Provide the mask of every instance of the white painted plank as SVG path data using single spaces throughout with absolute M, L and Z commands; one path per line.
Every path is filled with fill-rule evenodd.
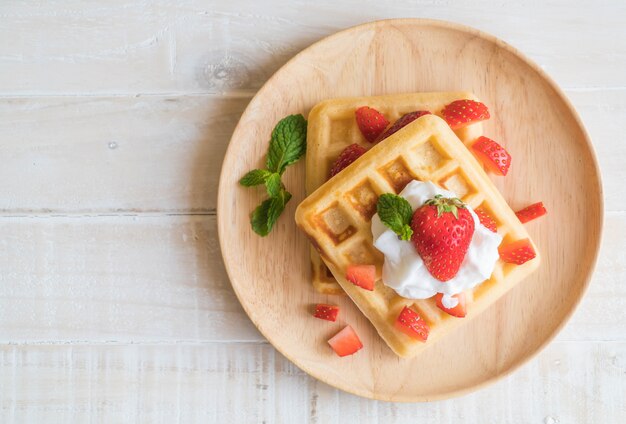
M 626 28 L 623 24 L 626 4 L 618 1 L 570 4 L 561 2 L 497 2 L 482 0 L 461 3 L 450 0 L 396 1 L 330 0 L 281 2 L 276 0 L 259 2 L 245 0 L 217 1 L 156 1 L 147 6 L 144 2 L 111 1 L 89 5 L 77 0 L 61 3 L 45 2 L 35 7 L 28 3 L 7 2 L 0 10 L 0 61 L 0 93 L 16 95 L 85 93 L 211 93 L 227 91 L 255 90 L 279 67 L 296 53 L 313 42 L 344 28 L 372 20 L 396 17 L 425 17 L 455 21 L 476 27 L 503 38 L 535 60 L 566 87 L 624 87 L 623 75 L 626 68 Z
M 152 212 L 157 211 L 180 212 L 203 212 L 214 210 L 216 203 L 217 184 L 222 159 L 232 132 L 249 99 L 228 99 L 207 96 L 181 97 L 14 99 L 0 101 L 0 146 L 4 163 L 0 170 L 0 212 L 6 214 L 45 213 Z
M 222 263 L 216 232 L 216 216 L 176 216 L 110 217 L 102 216 L 86 219 L 81 217 L 5 218 L 0 220 L 1 247 L 0 272 L 0 343 L 52 343 L 56 341 L 88 343 L 251 341 L 264 340 L 248 319 L 235 297 Z M 626 290 L 622 277 L 626 271 L 626 259 L 622 243 L 626 238 L 626 213 L 610 213 L 608 219 L 601 259 L 589 291 L 572 320 L 559 336 L 559 340 L 626 340 L 626 312 L 623 307 Z
M 353 422 L 376 423 L 438 422 L 442 424 L 473 423 L 617 423 L 626 420 L 626 390 L 624 375 L 626 364 L 626 342 L 591 342 L 585 343 L 555 342 L 535 360 L 504 380 L 478 392 L 456 399 L 426 404 L 399 404 L 371 401 L 341 392 L 309 377 L 266 344 L 226 344 L 159 346 L 68 346 L 42 347 L 5 346 L 0 349 L 0 380 L 6 389 L 0 390 L 0 421 L 7 424 L 29 422 L 157 422 L 178 423 L 201 422 L 260 422 L 305 423 Z
M 215 210 L 217 184 L 221 163 L 233 130 L 249 99 L 227 99 L 211 96 L 143 97 L 0 99 L 0 149 L 4 160 L 0 172 L 0 214 L 85 213 L 153 212 L 205 212 Z M 587 126 L 598 154 L 604 178 L 607 210 L 626 210 L 623 182 L 626 178 L 626 140 L 620 124 L 626 121 L 626 90 L 569 92 Z M 549 143 L 551 140 L 536 140 L 535 143 Z
M 171 217 L 141 217 L 46 218 L 38 219 L 20 218 L 0 220 L 1 248 L 0 269 L 0 342 L 8 343 L 68 341 L 76 342 L 199 341 L 232 340 L 263 340 L 243 311 L 234 294 L 223 267 L 216 234 L 215 216 L 175 216 Z

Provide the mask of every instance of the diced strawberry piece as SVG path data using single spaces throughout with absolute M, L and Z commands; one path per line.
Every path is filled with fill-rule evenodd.
M 376 277 L 376 269 L 375 265 L 352 264 L 347 267 L 346 275 L 346 279 L 358 286 L 366 290 L 373 291 L 375 283 Z
M 341 357 L 354 354 L 363 347 L 363 345 L 358 336 L 351 326 L 349 324 L 329 340 L 328 342 L 337 355 Z
M 443 297 L 443 293 L 438 293 L 436 296 L 436 304 L 438 308 L 449 314 L 453 316 L 462 318 L 466 316 L 466 297 L 464 292 L 452 296 L 458 300 L 458 304 L 452 308 L 447 308 L 444 306 L 442 301 Z
M 357 144 L 351 144 L 342 151 L 333 165 L 330 172 L 330 177 L 334 176 L 340 172 L 364 154 L 367 150 L 363 147 Z
M 511 156 L 505 149 L 496 142 L 482 135 L 471 147 L 476 155 L 487 168 L 487 169 L 496 174 L 503 176 L 507 175 L 511 162 Z
M 418 118 L 425 115 L 432 114 L 428 111 L 415 111 L 406 114 L 401 117 L 388 129 L 378 138 L 377 143 L 387 138 L 404 127 Z
M 538 202 L 527 207 L 521 210 L 516 212 L 517 216 L 522 223 L 525 223 L 542 216 L 547 213 L 546 209 L 542 202 Z
M 409 336 L 418 339 L 425 341 L 427 340 L 429 333 L 429 328 L 426 322 L 413 310 L 405 306 L 398 317 L 395 323 L 395 327 Z
M 317 304 L 315 307 L 315 311 L 313 316 L 317 318 L 334 322 L 336 321 L 339 310 L 338 306 L 323 304 Z
M 500 257 L 504 262 L 520 265 L 536 257 L 536 254 L 533 247 L 528 238 L 525 238 L 503 246 L 501 245 L 498 250 Z
M 467 99 L 460 100 L 457 100 L 445 106 L 441 113 L 443 117 L 453 130 L 484 120 L 489 119 L 490 115 L 487 106 L 480 102 Z
M 479 208 L 475 210 L 475 212 L 478 217 L 481 224 L 488 229 L 493 232 L 497 232 L 497 225 L 495 221 L 484 209 L 480 208 Z
M 355 115 L 358 127 L 363 135 L 368 141 L 373 143 L 385 129 L 390 122 L 378 111 L 367 106 L 362 106 L 355 111 Z

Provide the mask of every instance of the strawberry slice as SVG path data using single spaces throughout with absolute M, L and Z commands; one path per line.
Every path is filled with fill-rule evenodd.
M 436 304 L 438 308 L 451 315 L 457 317 L 461 318 L 466 316 L 466 297 L 464 292 L 452 296 L 458 300 L 458 304 L 452 308 L 447 308 L 444 306 L 442 301 L 443 295 L 441 292 L 436 295 Z
M 376 277 L 376 269 L 375 265 L 352 264 L 347 267 L 346 275 L 346 279 L 358 286 L 366 290 L 373 291 L 375 283 Z
M 501 146 L 496 142 L 482 135 L 472 146 L 472 148 L 477 157 L 482 161 L 489 171 L 502 176 L 506 175 L 510 166 L 511 160 L 510 154 Z
M 429 333 L 429 328 L 426 322 L 421 318 L 417 312 L 405 306 L 399 315 L 395 323 L 396 328 L 411 337 L 425 341 L 427 340 Z
M 367 150 L 363 147 L 357 144 L 352 144 L 345 148 L 340 154 L 333 165 L 330 172 L 330 177 L 334 176 L 340 172 L 357 159 L 364 154 Z
M 355 115 L 358 127 L 365 138 L 372 143 L 376 140 L 385 129 L 390 122 L 378 111 L 367 106 L 362 106 L 355 111 Z
M 363 345 L 358 336 L 351 326 L 349 324 L 334 336 L 327 341 L 338 356 L 342 357 L 354 354 L 363 347 Z
M 320 319 L 335 322 L 337 318 L 339 312 L 339 308 L 338 306 L 323 304 L 317 304 L 315 307 L 315 311 L 313 316 Z
M 493 232 L 497 232 L 497 225 L 495 221 L 484 209 L 480 208 L 474 211 L 478 217 L 481 224 L 488 229 Z
M 527 207 L 521 210 L 516 212 L 517 216 L 522 223 L 526 223 L 532 220 L 542 216 L 547 213 L 546 209 L 542 202 L 538 202 Z
M 498 249 L 500 257 L 504 262 L 520 265 L 536 257 L 536 254 L 533 247 L 528 238 L 524 239 L 521 239 L 507 245 L 501 246 Z
M 415 111 L 406 114 L 401 117 L 388 129 L 380 136 L 376 142 L 379 142 L 387 138 L 404 127 L 418 118 L 425 115 L 432 114 L 428 111 Z
M 454 101 L 444 107 L 441 113 L 443 117 L 453 130 L 484 120 L 489 119 L 490 115 L 487 106 L 480 102 L 467 99 L 463 99 Z

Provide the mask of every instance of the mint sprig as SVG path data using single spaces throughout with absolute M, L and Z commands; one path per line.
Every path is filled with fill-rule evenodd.
M 249 172 L 242 177 L 239 182 L 243 186 L 250 187 L 264 184 L 269 197 L 260 204 L 251 214 L 251 224 L 253 231 L 262 236 L 266 236 L 270 232 L 292 196 L 286 189 L 281 180 L 282 175 L 288 166 L 298 161 L 306 153 L 306 130 L 307 122 L 301 114 L 288 116 L 279 121 L 272 133 L 266 160 L 266 169 L 256 169 Z
M 387 193 L 380 196 L 377 203 L 377 213 L 382 222 L 399 236 L 403 240 L 410 240 L 413 233 L 413 231 L 410 225 L 413 213 L 412 207 L 408 201 L 402 197 L 391 193 Z

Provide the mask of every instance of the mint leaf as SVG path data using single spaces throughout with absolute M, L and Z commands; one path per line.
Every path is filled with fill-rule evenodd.
M 283 119 L 277 124 L 272 133 L 266 162 L 266 166 L 269 171 L 278 173 L 282 175 L 287 166 L 296 162 L 306 151 L 306 136 L 307 122 L 301 114 L 288 116 Z
M 281 182 L 281 176 L 277 173 L 270 173 L 265 182 L 266 187 L 269 197 L 276 197 L 279 195 L 282 183 Z
M 271 230 L 281 214 L 284 210 L 288 201 L 292 198 L 291 194 L 283 189 L 277 197 L 271 199 L 272 201 L 270 208 L 268 212 L 268 228 L 270 232 Z
M 280 190 L 277 196 L 265 200 L 254 210 L 251 216 L 251 225 L 253 230 L 260 236 L 267 236 L 283 211 L 287 203 L 291 199 L 291 194 L 284 190 Z
M 379 217 L 384 224 L 397 234 L 399 235 L 402 240 L 409 240 L 414 232 L 410 227 L 410 223 L 413 213 L 411 206 L 407 200 L 402 197 L 391 193 L 387 193 L 380 196 L 377 203 L 377 212 Z
M 265 236 L 269 233 L 268 222 L 268 215 L 271 203 L 273 199 L 269 198 L 262 202 L 253 212 L 251 216 L 251 225 L 254 232 L 261 236 Z
M 264 184 L 266 180 L 271 174 L 269 171 L 262 169 L 256 169 L 249 172 L 240 179 L 239 182 L 242 185 L 248 187 Z

